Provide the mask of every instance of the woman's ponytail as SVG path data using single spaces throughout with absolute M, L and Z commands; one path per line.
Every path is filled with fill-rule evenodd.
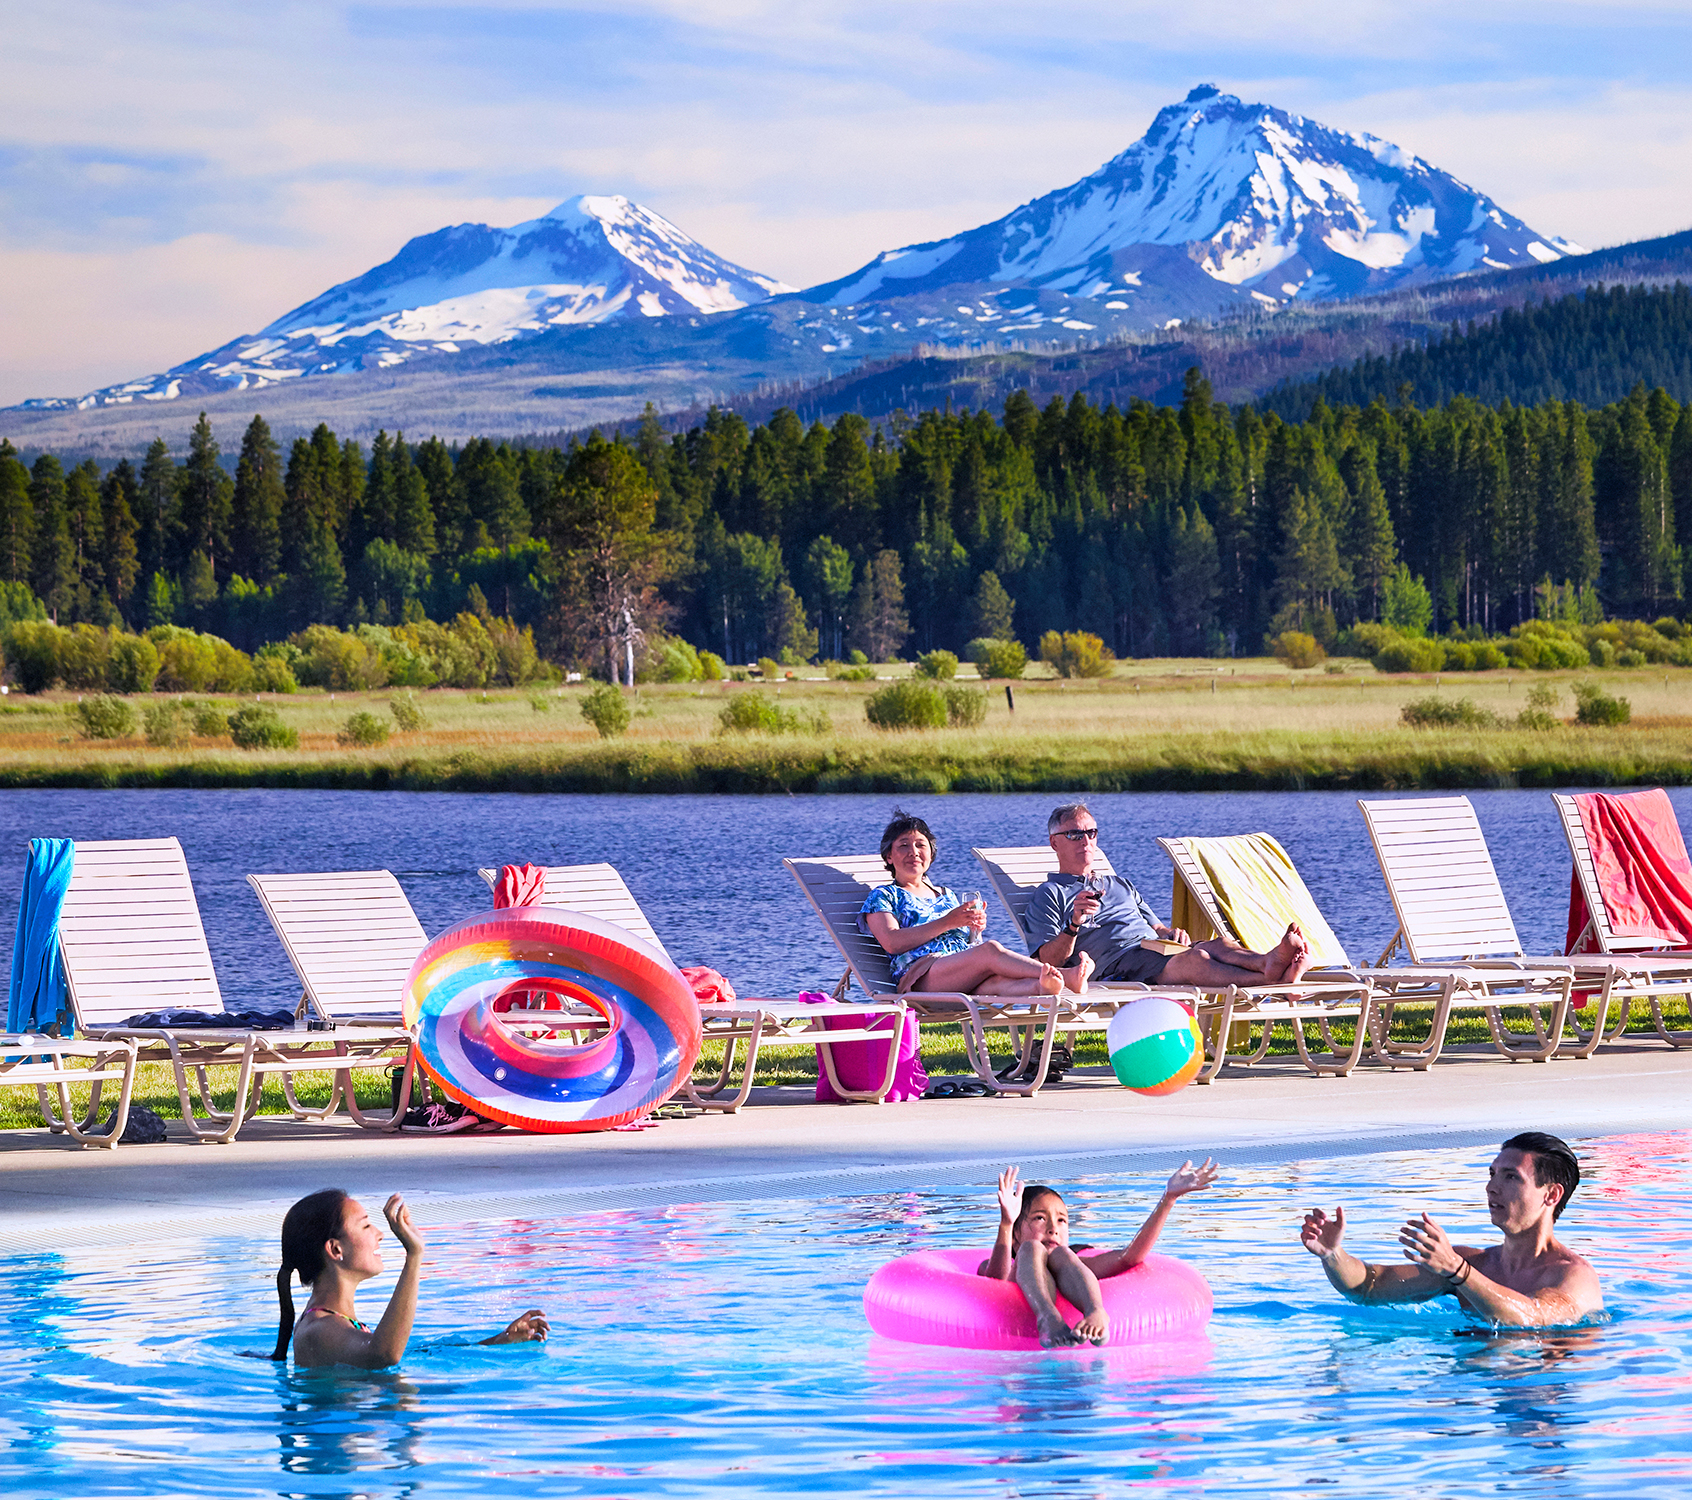
M 324 1268 L 326 1241 L 342 1236 L 347 1193 L 339 1189 L 325 1189 L 307 1196 L 292 1206 L 284 1217 L 281 1233 L 281 1266 L 276 1277 L 279 1312 L 278 1338 L 271 1360 L 285 1360 L 295 1323 L 295 1315 L 291 1293 L 291 1280 L 296 1271 L 303 1284 L 312 1285 Z

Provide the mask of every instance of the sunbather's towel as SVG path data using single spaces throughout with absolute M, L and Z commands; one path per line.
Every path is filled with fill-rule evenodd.
M 248 1010 L 205 1011 L 189 1008 L 170 1007 L 129 1016 L 121 1023 L 124 1028 L 145 1029 L 206 1029 L 268 1031 L 294 1029 L 296 1022 L 295 1012 L 289 1010 L 252 1009 Z
M 508 864 L 501 867 L 493 892 L 495 908 L 537 905 L 544 903 L 545 869 L 526 862 L 521 866 Z
M 67 839 L 32 839 L 23 884 L 10 975 L 6 1032 L 43 1032 L 63 1017 L 59 1030 L 65 1037 L 72 1034 L 58 940 L 59 919 L 74 864 L 74 841 Z
M 1582 794 L 1574 797 L 1595 869 L 1599 891 L 1612 929 L 1618 937 L 1643 939 L 1678 947 L 1692 946 L 1692 867 L 1671 802 L 1662 788 L 1633 794 Z M 1597 951 L 1596 935 L 1586 933 L 1589 913 L 1578 875 L 1571 875 L 1570 907 L 1565 952 Z
M 1316 906 L 1284 848 L 1266 832 L 1251 835 L 1220 838 L 1188 838 L 1181 841 L 1204 872 L 1230 930 L 1227 934 L 1252 951 L 1267 952 L 1282 940 L 1289 923 L 1296 921 L 1310 944 L 1314 966 L 1345 966 L 1349 962 L 1339 941 Z M 1173 922 L 1198 936 L 1181 918 L 1182 909 L 1178 901 Z M 1184 884 L 1177 879 L 1176 891 L 1185 892 Z
M 736 991 L 730 982 L 716 970 L 708 967 L 686 967 L 679 970 L 684 980 L 691 986 L 698 1002 L 702 1004 L 730 1004 L 736 999 Z

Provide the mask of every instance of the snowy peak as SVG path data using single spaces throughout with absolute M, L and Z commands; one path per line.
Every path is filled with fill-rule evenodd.
M 886 252 L 854 275 L 811 292 L 836 305 L 936 289 L 954 282 L 1008 282 L 1086 297 L 1132 297 L 1135 287 L 1122 276 L 1126 253 L 1147 246 L 1168 247 L 1185 257 L 1214 284 L 1213 304 L 1247 293 L 1263 302 L 1346 296 L 1487 268 L 1504 269 L 1558 258 L 1579 248 L 1538 234 L 1484 195 L 1401 148 L 1369 135 L 1347 133 L 1204 85 L 1159 112 L 1144 137 L 1090 176 L 953 239 Z

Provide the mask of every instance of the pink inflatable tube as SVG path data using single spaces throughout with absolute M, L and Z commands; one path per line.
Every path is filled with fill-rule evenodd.
M 1040 1349 L 1034 1313 L 1016 1283 L 977 1276 L 976 1269 L 989 1252 L 977 1249 L 922 1251 L 891 1262 L 874 1272 L 864 1294 L 865 1313 L 873 1330 L 886 1337 L 910 1343 L 981 1349 Z M 1139 1265 L 1101 1282 L 1110 1345 L 1173 1341 L 1201 1335 L 1212 1313 L 1211 1289 L 1197 1271 L 1176 1260 L 1152 1254 Z M 1081 1314 L 1060 1295 L 1057 1307 L 1072 1326 Z

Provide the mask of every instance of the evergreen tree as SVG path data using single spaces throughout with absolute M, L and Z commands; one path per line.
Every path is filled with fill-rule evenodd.
M 975 636 L 1009 641 L 1016 639 L 1014 627 L 1015 602 L 1004 588 L 997 573 L 987 569 L 979 577 L 972 601 L 971 621 Z
M 66 503 L 66 480 L 60 461 L 50 453 L 43 453 L 32 466 L 29 498 L 35 526 L 31 553 L 32 567 L 31 586 L 56 622 L 62 614 L 67 624 L 73 616 L 76 592 L 75 548 L 71 538 Z
M 314 623 L 337 624 L 341 621 L 347 591 L 345 567 L 333 532 L 327 522 L 312 514 L 306 522 L 306 534 L 300 550 L 298 568 L 288 579 L 290 613 L 298 629 Z
M 219 462 L 220 451 L 205 412 L 201 412 L 190 436 L 189 455 L 180 477 L 177 542 L 184 569 L 195 552 L 204 553 L 216 576 L 226 576 L 230 566 L 230 531 L 233 483 Z
M 16 451 L 8 440 L 0 439 L 0 582 L 29 583 L 33 578 L 31 548 L 35 531 L 35 521 L 30 472 L 16 456 Z
M 420 447 L 417 456 L 417 467 L 425 482 L 433 515 L 436 552 L 444 559 L 455 561 L 467 551 L 465 539 L 470 526 L 470 518 L 464 502 L 463 488 L 457 479 L 453 452 L 438 438 L 433 437 Z
M 1692 539 L 1692 402 L 1681 408 L 1668 447 L 1668 479 L 1675 518 L 1676 536 Z M 1682 543 L 1685 562 L 1685 574 L 1682 591 L 1682 597 L 1692 597 L 1692 546 Z
M 1574 402 L 1550 404 L 1545 410 L 1547 424 L 1539 532 L 1541 539 L 1540 564 L 1548 576 L 1580 587 L 1597 581 L 1601 559 L 1596 529 L 1593 489 L 1593 447 L 1584 411 Z
M 392 542 L 396 540 L 397 492 L 390 440 L 385 430 L 380 430 L 373 441 L 361 501 L 348 526 L 347 544 L 349 555 L 362 556 L 370 542 L 377 540 Z
M 851 594 L 854 566 L 850 554 L 825 534 L 815 538 L 806 554 L 804 573 L 808 592 L 814 611 L 832 642 L 832 657 L 838 660 L 842 655 L 844 612 Z
M 411 454 L 402 433 L 397 433 L 392 451 L 395 499 L 394 540 L 402 550 L 427 558 L 436 552 L 436 532 L 428 485 L 422 472 L 413 464 Z
M 1167 544 L 1165 597 L 1168 601 L 1168 622 L 1172 646 L 1178 654 L 1197 655 L 1206 652 L 1209 634 L 1215 625 L 1214 602 L 1220 590 L 1220 573 L 1215 534 L 1197 503 L 1190 511 L 1177 507 Z
M 139 576 L 138 530 L 136 512 L 140 502 L 140 488 L 134 468 L 127 458 L 119 461 L 106 477 L 101 487 L 102 545 L 100 568 L 104 589 L 123 619 L 130 619 L 134 616 L 136 587 Z
M 851 633 L 853 642 L 875 662 L 895 660 L 910 634 L 899 556 L 893 549 L 883 549 L 874 555 L 865 569 L 852 598 Z
M 262 417 L 255 415 L 243 436 L 232 496 L 232 571 L 259 585 L 273 584 L 281 571 L 282 545 L 281 524 L 287 498 L 280 450 Z
M 459 543 L 465 552 L 484 546 L 506 547 L 526 540 L 529 534 L 529 511 L 523 501 L 513 455 L 503 444 L 497 449 L 491 441 L 479 437 L 466 445 L 457 463 L 456 476 L 463 490 L 468 522 Z
M 1397 545 L 1385 490 L 1371 462 L 1358 466 L 1355 490 L 1350 495 L 1343 562 L 1350 574 L 1357 599 L 1359 618 L 1372 621 L 1380 618 L 1381 597 L 1385 582 L 1397 562 Z
M 86 460 L 67 475 L 65 491 L 65 512 L 72 550 L 71 565 L 75 580 L 70 618 L 80 622 L 108 624 L 112 613 L 111 602 L 105 594 L 104 543 L 101 488 L 98 466 L 91 460 Z
M 178 469 L 163 439 L 156 437 L 146 452 L 140 476 L 137 515 L 138 532 L 137 541 L 139 572 L 144 577 L 170 569 L 179 489 Z

